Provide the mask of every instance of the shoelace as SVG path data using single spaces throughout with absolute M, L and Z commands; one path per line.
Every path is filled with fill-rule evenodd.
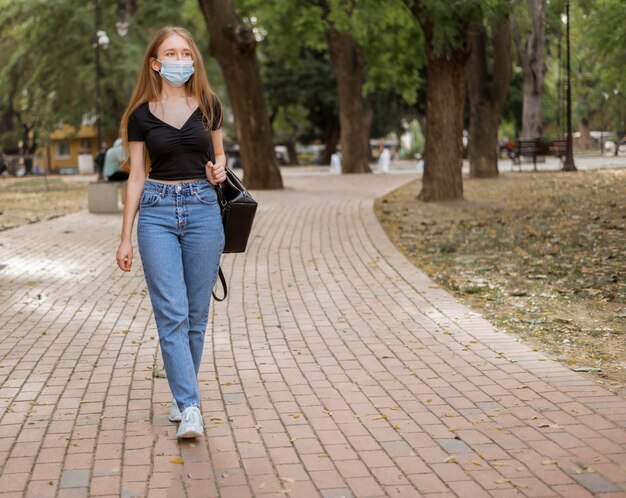
M 188 409 L 190 410 L 185 410 L 185 422 L 191 422 L 193 418 L 195 422 L 199 424 L 199 418 L 197 410 Z

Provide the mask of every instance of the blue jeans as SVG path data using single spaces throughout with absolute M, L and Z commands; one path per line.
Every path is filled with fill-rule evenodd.
M 197 379 L 202 355 L 212 289 L 215 284 L 224 243 L 224 235 L 220 211 L 215 190 L 208 181 L 173 184 L 165 184 L 147 180 L 140 202 L 137 232 L 138 244 L 146 281 L 154 312 L 164 364 L 171 391 L 181 411 L 190 406 L 201 406 Z

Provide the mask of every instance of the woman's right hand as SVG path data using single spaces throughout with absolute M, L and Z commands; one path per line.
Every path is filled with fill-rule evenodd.
M 132 245 L 130 241 L 122 241 L 119 247 L 116 255 L 116 259 L 118 267 L 123 271 L 128 272 L 131 270 L 133 254 L 133 250 Z

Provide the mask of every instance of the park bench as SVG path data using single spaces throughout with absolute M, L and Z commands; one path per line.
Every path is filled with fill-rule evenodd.
M 117 213 L 123 211 L 126 194 L 127 181 L 117 182 L 100 181 L 98 182 L 91 182 L 88 187 L 88 209 L 90 213 L 106 214 Z
M 552 142 L 549 147 L 549 150 L 552 154 L 560 159 L 562 164 L 564 162 L 566 157 L 567 151 L 567 138 L 559 139 Z
M 528 158 L 532 157 L 533 165 L 535 172 L 537 169 L 537 156 L 545 156 L 548 152 L 548 148 L 545 143 L 538 139 L 521 139 L 517 138 L 515 145 L 515 158 L 521 172 L 521 162 L 520 157 L 523 156 Z
M 537 171 L 537 157 L 551 154 L 560 158 L 562 162 L 566 156 L 567 146 L 567 139 L 558 139 L 548 144 L 540 139 L 517 139 L 515 144 L 514 163 L 518 165 L 521 172 L 521 164 L 520 157 L 523 156 L 528 158 L 532 158 L 534 170 Z

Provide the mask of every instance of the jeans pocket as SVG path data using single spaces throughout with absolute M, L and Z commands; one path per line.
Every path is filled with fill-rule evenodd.
M 161 198 L 160 194 L 153 192 L 144 190 L 140 202 L 140 207 L 149 207 L 154 206 L 159 203 Z
M 201 188 L 203 189 L 194 190 L 193 193 L 194 198 L 203 204 L 208 205 L 213 205 L 217 203 L 217 195 L 214 188 Z

